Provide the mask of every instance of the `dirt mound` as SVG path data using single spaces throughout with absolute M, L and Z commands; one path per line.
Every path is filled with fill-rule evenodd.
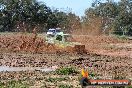
M 111 46 L 123 44 L 122 46 L 125 46 L 125 44 L 129 44 L 132 43 L 132 41 L 124 40 L 114 37 L 106 36 L 91 36 L 83 35 L 81 36 L 73 36 L 73 38 L 77 41 L 75 42 L 79 42 L 86 45 L 86 49 L 89 50 L 99 49 L 111 50 Z M 108 48 L 109 45 L 109 49 Z M 119 50 L 121 50 L 120 48 Z
M 126 57 L 124 56 L 132 57 L 131 53 L 132 51 L 132 44 L 131 46 L 132 40 L 122 39 L 112 36 L 94 36 L 82 35 L 78 36 L 80 35 L 74 35 L 73 37 L 76 41 L 77 42 L 81 42 L 79 43 L 85 44 L 86 48 L 87 49 L 89 53 L 95 53 L 103 55 L 114 56 L 119 56 L 123 57 L 121 56 Z
M 36 36 L 38 35 L 33 34 L 29 35 L 23 34 L 15 34 L 17 35 L 5 36 L 0 36 L 0 49 L 3 50 L 12 51 L 16 52 L 19 51 L 23 52 L 21 51 L 32 52 L 40 52 L 38 53 L 45 52 L 49 52 L 56 53 L 58 51 L 64 52 L 67 51 L 72 52 L 73 50 L 71 46 L 70 48 L 70 46 L 63 49 L 59 47 L 54 45 L 50 45 L 50 46 L 44 41 L 46 40 L 39 37 Z
M 130 44 L 130 41 L 124 40 L 119 39 L 115 37 L 105 36 L 95 36 L 81 35 L 80 36 L 76 35 L 78 36 L 73 36 L 74 39 L 79 42 L 84 43 L 88 43 L 86 42 L 95 44 L 108 43 L 124 43 L 129 42 Z M 131 40 L 131 42 L 132 42 L 132 41 Z

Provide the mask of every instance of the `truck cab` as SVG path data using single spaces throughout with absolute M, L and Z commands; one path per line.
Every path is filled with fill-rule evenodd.
M 61 31 L 61 29 L 59 28 L 55 28 L 57 29 L 51 28 L 53 29 L 49 29 L 47 32 L 47 35 L 55 35 L 60 33 Z
M 48 30 L 46 34 L 46 41 L 49 43 L 54 43 L 56 39 L 57 40 L 62 41 L 63 31 L 62 33 L 61 28 L 52 28 Z
M 58 43 L 63 43 L 67 41 L 68 41 L 68 40 L 71 36 L 68 34 L 64 34 L 64 33 L 61 28 L 56 28 L 54 29 L 49 29 L 46 34 L 46 42 L 54 44 L 55 43 L 60 42 Z
M 56 29 L 55 29 L 51 28 L 53 29 L 49 29 L 46 34 L 49 35 L 55 35 L 56 31 Z

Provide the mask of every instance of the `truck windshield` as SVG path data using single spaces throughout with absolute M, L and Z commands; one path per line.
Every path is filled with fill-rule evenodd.
M 48 30 L 48 32 L 52 32 L 55 33 L 55 30 Z

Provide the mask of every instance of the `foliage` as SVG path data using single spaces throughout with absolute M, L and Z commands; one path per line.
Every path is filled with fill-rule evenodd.
M 67 13 L 60 11 L 56 10 L 52 10 L 52 9 L 45 5 L 45 3 L 39 2 L 35 0 L 1 0 L 0 3 L 0 8 L 3 8 L 1 9 L 0 10 L 0 31 L 4 32 L 5 31 L 10 31 L 8 32 L 14 31 L 12 32 L 17 31 L 15 32 L 21 31 L 32 32 L 35 27 L 37 27 L 37 31 L 39 32 L 43 32 L 47 30 L 46 29 L 50 28 L 61 27 L 61 28 L 67 30 L 65 29 L 70 29 L 72 25 L 69 26 L 71 20 L 68 19 L 71 17 L 68 13 Z M 74 17 L 73 19 L 77 17 L 76 15 L 71 13 Z M 78 21 L 80 24 L 79 20 Z
M 35 0 L 9 0 L 11 1 L 6 0 L 5 1 L 1 1 L 4 2 L 1 4 L 5 5 L 5 10 L 4 8 L 1 12 L 2 14 L 2 18 L 0 19 L 3 19 L 2 22 L 3 29 L 0 30 L 5 31 L 16 31 L 21 30 L 21 27 L 25 32 L 25 30 L 31 32 L 30 28 L 35 27 L 33 26 L 40 25 L 41 23 L 45 24 L 46 23 L 48 19 L 47 16 L 52 13 L 51 12 L 50 8 L 45 5 L 40 3 Z
M 2 87 L 6 88 L 4 87 L 9 88 L 29 88 L 28 85 L 25 84 L 20 81 L 18 81 L 12 80 L 6 83 L 2 83 L 1 81 L 0 86 L 0 88 L 4 88 Z
M 72 88 L 74 87 L 70 85 L 66 85 L 62 84 L 63 85 L 59 85 L 59 88 Z
M 132 35 L 132 21 L 131 23 L 132 19 L 132 4 L 131 0 L 122 0 L 117 3 L 110 1 L 112 0 L 108 0 L 105 2 L 101 2 L 100 0 L 96 0 L 96 2 L 100 2 L 96 5 L 95 5 L 96 3 L 94 2 L 94 7 L 92 7 L 86 10 L 85 12 L 85 16 L 83 18 L 83 23 L 86 24 L 90 23 L 91 22 L 90 20 L 94 19 L 96 17 L 100 17 L 101 19 L 100 18 L 102 25 L 102 33 L 112 33 L 120 35 L 130 35 L 128 36 Z M 93 25 L 95 25 L 94 23 Z M 93 30 L 95 30 L 94 28 Z
M 98 32 L 98 34 L 102 34 L 102 33 L 106 34 L 110 34 L 110 33 L 114 34 L 131 36 L 132 34 L 132 4 L 131 0 L 122 0 L 116 3 L 111 0 L 106 0 L 106 2 L 102 2 L 101 0 L 95 0 L 95 1 L 90 8 L 86 9 L 85 14 L 81 19 L 77 16 L 71 12 L 67 13 L 62 11 L 56 10 L 58 9 L 53 10 L 44 3 L 40 2 L 39 2 L 36 0 L 0 0 L 0 32 L 6 32 L 4 31 L 13 32 L 21 32 L 19 31 L 26 32 L 33 32 L 34 28 L 36 28 L 35 30 L 38 32 L 44 32 L 48 30 L 46 29 L 59 27 L 61 28 L 66 32 L 72 33 L 76 33 L 80 31 L 80 29 L 83 29 L 84 30 L 80 32 L 82 33 L 83 32 L 87 34 L 91 34 L 91 32 L 97 34 L 96 32 Z M 85 31 L 86 29 L 86 33 Z
M 58 82 L 64 81 L 70 79 L 66 77 L 60 78 L 53 78 L 49 77 L 51 78 L 46 79 L 46 81 L 51 82 L 55 82 L 60 81 Z
M 77 74 L 79 72 L 77 71 L 73 68 L 72 67 L 69 67 L 65 68 L 57 69 L 56 72 L 58 75 L 64 75 Z

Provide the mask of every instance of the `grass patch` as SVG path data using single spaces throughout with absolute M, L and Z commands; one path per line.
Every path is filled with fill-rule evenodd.
M 73 86 L 71 85 L 61 84 L 63 85 L 59 85 L 59 88 L 73 88 Z
M 66 67 L 68 68 L 61 68 L 56 70 L 56 74 L 61 75 L 65 75 L 78 74 L 79 73 L 75 68 L 71 67 Z
M 5 83 L 1 82 L 0 83 L 0 88 L 29 88 L 29 86 L 28 85 L 21 82 L 22 81 L 17 81 L 14 80 L 10 81 L 9 81 Z
M 0 82 L 0 88 L 3 88 L 4 87 L 4 83 Z
M 48 82 L 55 82 L 59 81 L 59 82 L 68 80 L 70 78 L 67 77 L 63 77 L 65 78 L 49 78 L 45 80 Z

